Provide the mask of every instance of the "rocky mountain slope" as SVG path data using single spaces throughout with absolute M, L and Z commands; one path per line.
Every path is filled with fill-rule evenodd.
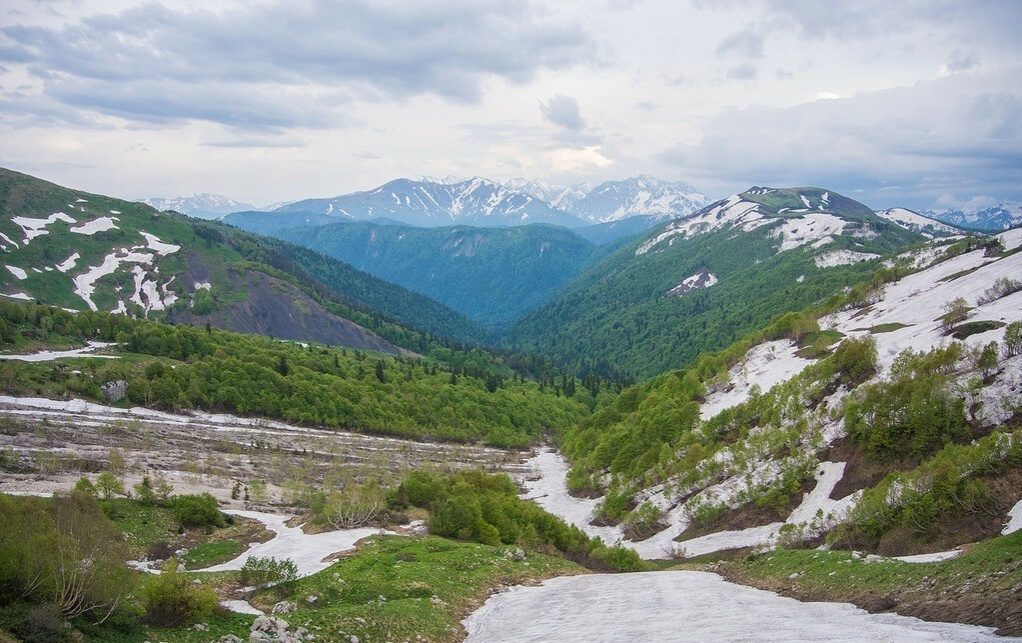
M 923 240 L 924 236 L 876 214 L 867 206 L 822 188 L 777 189 L 756 187 L 706 207 L 691 217 L 672 221 L 629 243 L 585 271 L 548 304 L 523 318 L 511 331 L 510 340 L 522 349 L 550 354 L 565 361 L 604 358 L 636 374 L 649 376 L 685 364 L 703 351 L 720 349 L 782 312 L 796 309 L 825 298 L 874 272 L 883 253 Z M 679 296 L 678 287 L 703 271 L 714 278 Z
M 965 211 L 958 209 L 928 210 L 922 211 L 925 216 L 963 228 L 988 231 L 1001 231 L 1022 224 L 1022 204 L 1016 203 L 1002 203 L 995 206 Z
M 173 211 L 204 219 L 215 219 L 234 212 L 254 209 L 253 205 L 232 199 L 223 195 L 207 193 L 197 193 L 187 197 L 175 197 L 171 198 L 155 197 L 137 200 L 161 211 Z
M 483 337 L 482 331 L 466 319 L 428 299 L 372 277 L 338 262 L 276 241 L 264 239 L 217 224 L 159 212 L 149 206 L 65 188 L 8 170 L 0 170 L 0 245 L 5 269 L 0 272 L 0 294 L 11 299 L 33 300 L 74 310 L 105 310 L 262 333 L 293 339 L 307 339 L 397 353 L 396 343 L 379 335 L 385 329 L 394 341 L 406 341 L 411 334 L 395 325 L 394 321 L 415 320 L 417 328 L 462 340 Z

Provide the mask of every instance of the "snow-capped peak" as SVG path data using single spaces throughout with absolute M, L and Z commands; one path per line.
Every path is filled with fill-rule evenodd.
M 137 200 L 162 211 L 171 210 L 202 218 L 214 218 L 238 211 L 255 209 L 253 205 L 232 199 L 224 195 L 209 193 L 196 193 L 190 196 L 166 198 L 160 197 L 145 198 Z

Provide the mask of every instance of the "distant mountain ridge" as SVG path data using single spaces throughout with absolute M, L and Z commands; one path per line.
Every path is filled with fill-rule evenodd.
M 235 200 L 223 195 L 208 193 L 197 193 L 187 197 L 175 197 L 169 198 L 155 197 L 136 200 L 161 211 L 167 211 L 171 210 L 199 218 L 214 219 L 238 211 L 256 209 L 253 205 Z
M 960 227 L 986 231 L 1001 231 L 1022 224 L 1022 204 L 1006 202 L 990 207 L 973 210 L 949 209 L 940 210 L 930 209 L 920 211 L 923 215 Z
M 454 225 L 505 226 L 545 223 L 574 227 L 584 225 L 583 221 L 528 194 L 510 189 L 496 182 L 476 177 L 468 180 L 451 183 L 405 179 L 397 179 L 371 190 L 332 197 L 300 200 L 272 211 L 279 214 L 301 213 L 327 215 L 343 219 L 364 221 L 384 218 L 405 224 L 426 227 Z

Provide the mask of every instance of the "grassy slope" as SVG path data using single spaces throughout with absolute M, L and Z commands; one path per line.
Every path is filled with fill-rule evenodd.
M 736 236 L 729 230 L 677 241 L 666 249 L 635 255 L 641 240 L 630 243 L 571 282 L 554 301 L 523 318 L 511 331 L 510 340 L 517 348 L 549 354 L 564 361 L 604 358 L 633 373 L 647 377 L 691 362 L 699 353 L 724 348 L 743 335 L 760 327 L 779 313 L 801 309 L 869 276 L 878 267 L 875 261 L 823 269 L 816 267 L 808 247 L 776 254 L 776 240 L 763 228 Z M 664 293 L 703 267 L 718 277 L 719 282 L 711 288 L 691 292 L 679 298 L 666 298 Z M 901 244 L 904 235 L 871 240 L 857 250 L 886 251 Z M 850 239 L 839 239 L 835 247 L 850 246 Z
M 779 550 L 720 564 L 716 569 L 732 580 L 807 600 L 821 600 L 851 602 L 871 611 L 892 611 L 929 620 L 958 622 L 999 627 L 1000 634 L 1022 636 L 1022 603 L 1019 599 L 1022 582 L 1022 531 L 973 546 L 965 555 L 948 561 L 921 564 L 896 561 L 868 562 L 855 558 L 846 551 Z
M 335 641 L 354 634 L 362 641 L 409 640 L 419 636 L 428 641 L 459 641 L 464 635 L 459 622 L 485 600 L 492 590 L 503 585 L 527 583 L 559 575 L 585 573 L 584 569 L 560 558 L 530 552 L 524 561 L 512 561 L 503 555 L 512 548 L 460 542 L 427 536 L 422 538 L 394 537 L 374 538 L 364 543 L 357 552 L 342 559 L 324 571 L 298 581 L 292 595 L 284 596 L 273 590 L 260 591 L 251 601 L 258 606 L 268 609 L 279 600 L 291 600 L 298 605 L 298 611 L 283 616 L 293 629 L 302 626 L 311 630 L 319 640 Z M 233 615 L 220 619 L 210 619 L 210 632 L 197 632 L 181 628 L 172 629 L 150 628 L 146 633 L 150 639 L 165 641 L 208 641 L 232 633 L 246 640 L 252 616 Z M 313 605 L 305 599 L 312 595 L 319 597 Z

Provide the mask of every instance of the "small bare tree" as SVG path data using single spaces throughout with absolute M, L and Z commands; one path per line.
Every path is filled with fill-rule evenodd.
M 386 494 L 377 482 L 358 484 L 350 481 L 337 489 L 333 489 L 326 494 L 326 500 L 323 512 L 323 516 L 328 523 L 339 529 L 348 529 L 366 526 L 371 523 L 382 513 L 386 506 Z

